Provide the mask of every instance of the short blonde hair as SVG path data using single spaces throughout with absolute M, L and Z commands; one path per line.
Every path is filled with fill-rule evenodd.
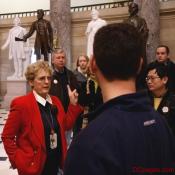
M 29 65 L 26 70 L 25 75 L 27 81 L 34 80 L 37 74 L 40 70 L 45 70 L 43 71 L 49 72 L 50 75 L 52 75 L 52 70 L 48 63 L 49 62 L 44 61 L 40 61 L 40 60 L 36 62 Z
M 65 56 L 66 58 L 66 55 L 63 49 L 59 48 L 55 49 L 52 51 L 52 60 L 54 58 L 56 54 L 60 54 L 61 53 L 62 55 L 62 52 Z

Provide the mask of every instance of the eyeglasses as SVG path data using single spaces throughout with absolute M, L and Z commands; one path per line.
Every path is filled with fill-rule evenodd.
M 150 80 L 153 81 L 158 78 L 161 78 L 157 76 L 158 77 L 146 77 L 145 80 L 148 81 Z
M 51 76 L 44 76 L 36 78 L 37 80 L 41 82 L 45 82 L 47 79 L 47 81 L 51 81 Z

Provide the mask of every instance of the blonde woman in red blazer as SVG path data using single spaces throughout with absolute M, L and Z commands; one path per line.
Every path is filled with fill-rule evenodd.
M 44 175 L 51 171 L 48 166 L 49 162 L 47 160 L 51 161 L 57 160 L 56 154 L 51 152 L 56 150 L 60 151 L 60 161 L 56 162 L 57 166 L 54 174 L 50 172 L 48 175 L 56 175 L 58 168 L 62 168 L 63 166 L 66 155 L 67 146 L 65 136 L 65 130 L 71 129 L 77 117 L 82 111 L 81 107 L 77 103 L 78 99 L 78 95 L 75 90 L 71 91 L 69 87 L 68 88 L 70 100 L 70 104 L 66 115 L 61 103 L 57 97 L 51 96 L 48 94 L 50 86 L 51 80 L 51 69 L 47 63 L 43 61 L 39 61 L 28 66 L 26 73 L 26 78 L 33 91 L 28 94 L 14 99 L 11 104 L 10 108 L 10 112 L 2 134 L 2 138 L 6 152 L 7 152 L 9 159 L 13 168 L 17 168 L 19 175 Z M 49 111 L 51 108 L 51 115 L 47 116 L 48 111 L 42 112 L 47 102 L 49 103 Z M 53 106 L 56 112 L 52 112 L 52 108 Z M 50 132 L 49 138 L 46 133 Z M 45 143 L 50 138 L 49 142 Z M 47 144 L 49 147 L 45 148 Z M 45 128 L 45 125 L 49 127 Z M 54 143 L 52 148 L 52 143 Z M 49 117 L 52 119 L 51 121 Z

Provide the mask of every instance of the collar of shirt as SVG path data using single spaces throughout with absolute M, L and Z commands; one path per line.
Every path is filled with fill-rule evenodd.
M 78 68 L 77 66 L 77 71 L 84 75 L 86 77 L 87 77 L 87 73 L 82 71 L 79 66 Z
M 58 73 L 64 73 L 65 72 L 64 68 L 61 70 L 59 70 L 55 68 L 55 71 Z
M 51 104 L 52 104 L 52 100 L 50 96 L 48 94 L 46 98 L 47 99 L 45 99 L 38 94 L 37 93 L 37 92 L 33 90 L 33 93 L 37 102 L 38 102 L 42 105 L 45 106 L 47 101 L 48 102 Z

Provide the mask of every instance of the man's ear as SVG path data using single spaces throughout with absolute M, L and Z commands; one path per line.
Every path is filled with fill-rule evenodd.
M 164 84 L 167 84 L 168 80 L 168 76 L 164 76 L 162 79 Z
M 94 55 L 92 55 L 90 59 L 90 68 L 93 74 L 94 73 L 95 73 L 97 69 L 96 61 Z
M 141 71 L 144 63 L 143 62 L 143 58 L 141 56 L 139 66 L 137 72 L 137 76 Z

